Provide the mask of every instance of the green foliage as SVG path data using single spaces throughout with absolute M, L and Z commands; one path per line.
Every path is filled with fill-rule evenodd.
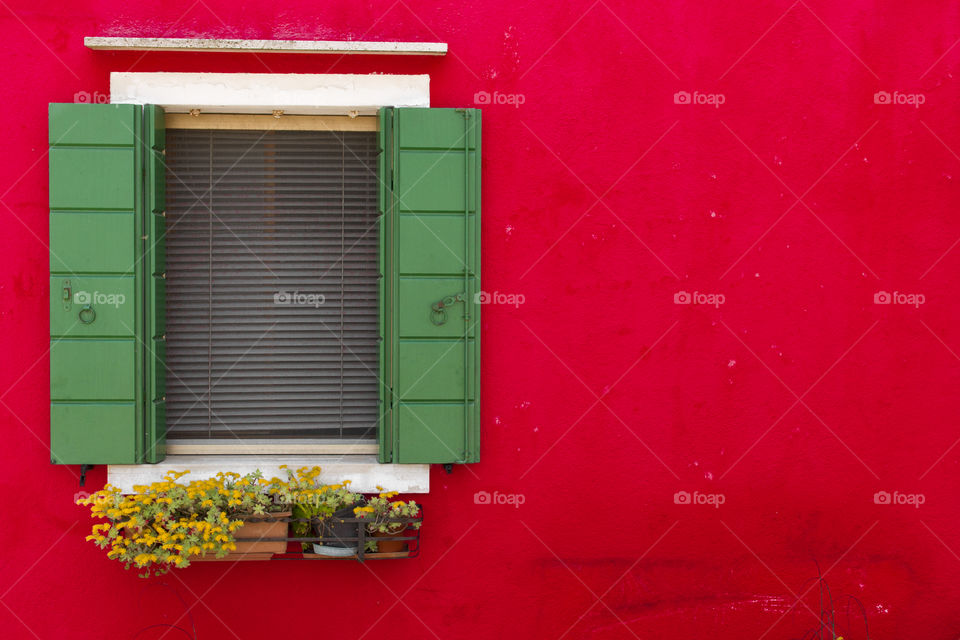
M 390 520 L 400 518 L 413 518 L 419 515 L 420 507 L 413 501 L 390 501 L 399 492 L 381 492 L 378 496 L 368 499 L 365 505 L 355 508 L 354 512 L 357 517 L 368 521 L 365 525 L 368 533 L 398 534 L 410 527 L 420 529 L 421 522 L 416 522 L 410 524 L 399 522 L 391 522 Z M 367 551 L 377 551 L 377 540 L 367 540 L 365 547 Z M 382 490 L 382 486 L 377 488 Z
M 189 471 L 168 473 L 161 482 L 134 486 L 135 494 L 125 495 L 111 485 L 76 503 L 89 506 L 93 517 L 106 519 L 106 523 L 96 524 L 87 538 L 103 549 L 109 549 L 106 556 L 124 563 L 126 569 L 134 566 L 143 570 L 142 577 L 164 574 L 171 566 L 182 568 L 190 565 L 190 559 L 212 554 L 219 558 L 236 549 L 234 532 L 243 525 L 243 520 L 235 517 L 241 514 L 263 514 L 278 507 L 262 489 L 267 483 L 258 471 L 242 477 L 235 473 L 219 473 L 214 479 L 190 481 L 187 485 L 176 481 Z
M 332 485 L 319 485 L 316 480 L 321 471 L 319 467 L 302 467 L 294 471 L 282 466 L 288 477 L 285 482 L 270 483 L 269 491 L 275 495 L 278 501 L 289 506 L 292 512 L 291 530 L 294 537 L 309 537 L 313 523 L 327 518 L 340 509 L 362 503 L 363 495 L 351 492 L 348 487 L 350 481 Z M 308 550 L 310 543 L 303 543 L 304 550 Z

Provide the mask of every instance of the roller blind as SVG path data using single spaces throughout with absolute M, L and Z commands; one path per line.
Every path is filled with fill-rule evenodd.
M 375 438 L 378 416 L 377 181 L 376 132 L 172 130 L 167 131 L 167 284 L 166 313 L 168 438 Z

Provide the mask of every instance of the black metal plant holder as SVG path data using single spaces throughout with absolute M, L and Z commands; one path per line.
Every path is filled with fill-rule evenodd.
M 392 536 L 388 540 L 407 541 L 408 549 L 404 552 L 366 552 L 366 543 L 370 540 L 384 540 L 384 538 L 376 537 L 367 532 L 366 525 L 371 523 L 371 520 L 362 518 L 337 518 L 338 522 L 357 524 L 357 535 L 348 537 L 325 537 L 321 536 L 293 537 L 288 527 L 288 535 L 283 538 L 260 538 L 261 542 L 282 541 L 298 543 L 358 543 L 357 554 L 348 556 L 328 556 L 304 552 L 288 552 L 273 555 L 273 559 L 291 560 L 296 559 L 355 559 L 362 563 L 367 559 L 397 559 L 418 557 L 420 550 L 420 528 L 413 529 L 412 525 L 423 521 L 423 507 L 417 517 L 403 518 L 387 518 L 379 522 L 390 524 L 406 524 L 405 533 L 412 531 L 412 535 Z M 247 517 L 246 522 L 270 521 L 274 522 L 278 520 L 290 523 L 297 522 L 308 522 L 312 528 L 322 520 L 287 517 L 276 519 L 268 516 L 260 517 Z

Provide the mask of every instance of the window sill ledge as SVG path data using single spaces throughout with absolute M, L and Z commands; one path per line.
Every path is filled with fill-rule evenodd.
M 156 464 L 128 465 L 108 465 L 108 482 L 124 492 L 133 492 L 133 486 L 159 481 L 169 471 L 191 470 L 188 479 L 208 479 L 223 470 L 244 474 L 260 469 L 266 477 L 285 477 L 279 465 L 286 465 L 292 468 L 319 466 L 322 470 L 319 481 L 330 484 L 351 480 L 351 490 L 362 493 L 376 493 L 378 485 L 390 490 L 405 493 L 429 493 L 429 464 L 380 464 L 375 455 L 342 455 L 168 455 L 163 462 Z

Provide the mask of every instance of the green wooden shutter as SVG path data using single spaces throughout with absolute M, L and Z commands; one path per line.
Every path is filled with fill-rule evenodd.
M 381 462 L 412 463 L 463 463 L 479 461 L 480 347 L 480 305 L 474 302 L 480 290 L 480 110 L 469 109 L 384 108 L 380 111 L 381 247 L 381 399 L 383 408 L 379 432 Z
M 162 301 L 163 249 L 153 241 L 162 238 L 163 184 L 162 152 L 163 132 L 162 109 L 135 105 L 50 104 L 49 111 L 50 215 L 51 461 L 58 464 L 97 464 L 154 462 L 163 459 L 162 441 L 163 423 L 153 398 L 162 398 L 162 360 L 156 357 L 154 337 L 162 337 Z

